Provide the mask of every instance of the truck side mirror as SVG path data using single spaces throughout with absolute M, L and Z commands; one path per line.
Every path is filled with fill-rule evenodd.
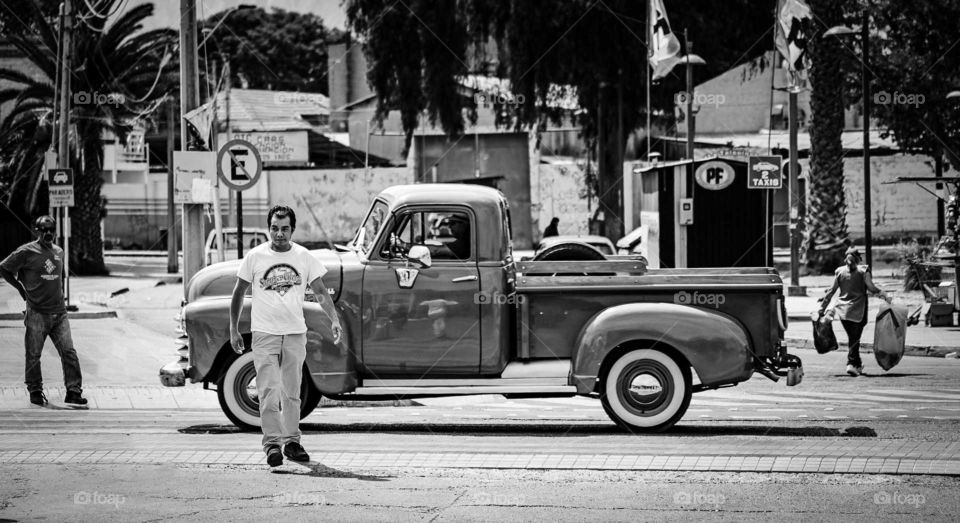
M 418 266 L 418 268 L 427 268 L 431 267 L 432 263 L 431 255 L 429 249 L 423 245 L 413 245 L 410 249 L 407 255 L 407 261 Z

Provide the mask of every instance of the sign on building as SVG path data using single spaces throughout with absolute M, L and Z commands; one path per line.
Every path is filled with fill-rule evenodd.
M 729 164 L 723 161 L 714 160 L 703 163 L 696 169 L 695 176 L 696 182 L 702 187 L 709 190 L 721 190 L 726 188 L 732 184 L 735 179 L 735 173 L 733 167 Z
M 72 168 L 64 168 L 62 169 L 52 169 L 48 170 L 48 179 L 49 203 L 50 207 L 74 207 L 74 196 L 73 173 Z
M 748 166 L 747 187 L 751 189 L 780 189 L 783 184 L 783 175 L 781 167 L 782 158 L 779 156 L 749 156 Z
M 276 165 L 304 165 L 309 163 L 309 154 L 308 135 L 306 130 L 297 130 L 295 131 L 284 131 L 232 132 L 230 138 L 246 141 L 253 145 L 258 151 L 264 165 L 268 167 Z M 218 144 L 227 142 L 226 135 L 221 133 L 218 138 Z

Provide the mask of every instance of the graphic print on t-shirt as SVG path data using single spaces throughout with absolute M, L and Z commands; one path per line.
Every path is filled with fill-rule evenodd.
M 264 277 L 259 281 L 262 290 L 273 290 L 284 296 L 291 287 L 300 285 L 302 281 L 301 276 L 293 266 L 286 264 L 278 264 L 271 267 L 264 273 Z
M 47 273 L 40 276 L 45 280 L 54 280 L 58 279 L 59 275 L 57 274 L 53 274 L 56 270 L 56 266 L 49 258 L 45 260 L 44 267 Z

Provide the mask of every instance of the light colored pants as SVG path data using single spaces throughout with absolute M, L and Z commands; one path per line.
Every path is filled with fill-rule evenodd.
M 270 446 L 282 447 L 287 443 L 300 441 L 301 433 L 299 428 L 300 414 L 300 393 L 302 377 L 302 369 L 306 354 L 306 334 L 275 335 L 254 331 L 252 335 L 252 348 L 254 359 L 263 437 L 262 442 L 265 451 Z

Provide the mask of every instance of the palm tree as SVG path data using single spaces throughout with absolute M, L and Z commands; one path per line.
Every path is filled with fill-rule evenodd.
M 830 272 L 842 263 L 844 250 L 849 241 L 846 222 L 846 204 L 844 190 L 842 135 L 844 124 L 843 94 L 845 85 L 840 63 L 845 50 L 836 38 L 821 38 L 826 29 L 843 23 L 843 8 L 836 0 L 810 0 L 809 4 L 814 15 L 814 20 L 808 42 L 810 55 L 811 111 L 810 137 L 811 141 L 810 173 L 805 242 L 807 265 L 814 273 Z
M 75 207 L 71 209 L 71 269 L 80 274 L 105 273 L 100 226 L 104 213 L 104 202 L 101 196 L 104 136 L 110 133 L 123 137 L 134 125 L 154 111 L 176 87 L 176 65 L 171 59 L 178 39 L 174 29 L 143 30 L 142 21 L 153 14 L 153 4 L 143 4 L 117 16 L 123 0 L 92 0 L 81 4 L 75 13 L 72 50 L 69 162 L 75 173 Z M 55 130 L 53 116 L 58 44 L 56 18 L 36 3 L 28 2 L 17 16 L 4 19 L 9 40 L 40 73 L 31 75 L 15 69 L 0 68 L 0 78 L 16 84 L 13 88 L 0 90 L 0 104 L 12 102 L 12 110 L 0 123 L 0 185 L 8 189 L 3 201 L 29 224 L 29 218 L 46 211 L 45 191 L 38 190 L 42 183 L 43 153 L 49 149 Z

